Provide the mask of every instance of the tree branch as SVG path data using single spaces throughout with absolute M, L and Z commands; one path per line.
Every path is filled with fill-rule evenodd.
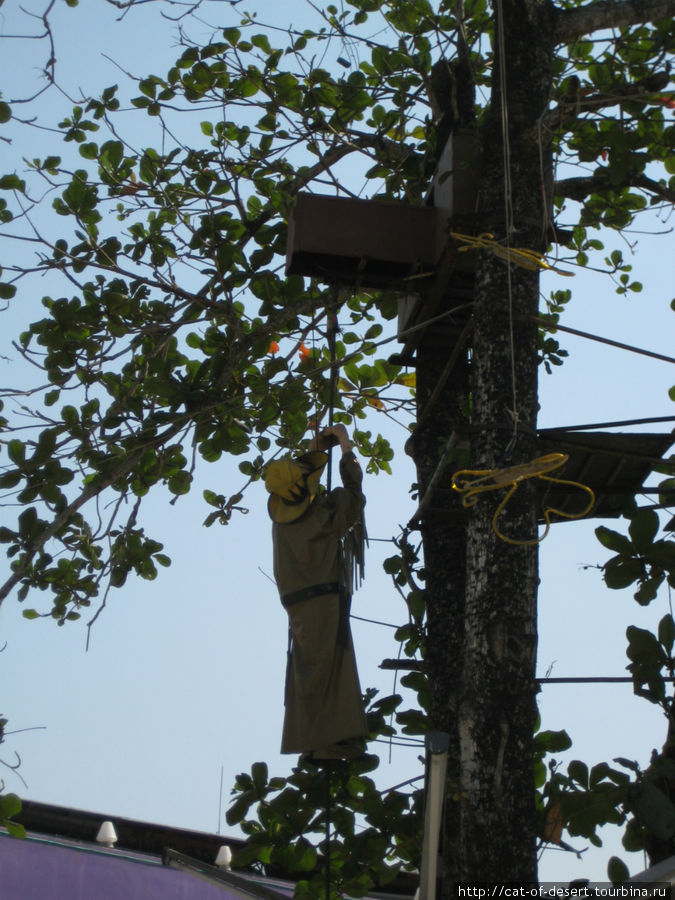
M 608 190 L 618 190 L 622 188 L 631 187 L 639 188 L 669 203 L 675 203 L 675 191 L 671 189 L 664 183 L 657 182 L 641 173 L 629 174 L 622 183 L 617 184 L 604 175 L 596 175 L 584 177 L 575 177 L 556 182 L 554 186 L 554 195 L 577 201 L 582 201 L 592 193 L 601 193 Z
M 586 95 L 580 93 L 578 79 L 569 95 L 564 97 L 558 105 L 543 115 L 541 121 L 541 130 L 550 133 L 557 133 L 570 127 L 582 113 L 613 107 L 627 101 L 639 99 L 646 101 L 650 95 L 658 95 L 668 86 L 670 79 L 670 67 L 658 72 L 654 72 L 637 82 L 619 84 L 610 91 Z
M 675 0 L 597 0 L 585 6 L 557 11 L 557 22 L 554 33 L 556 43 L 568 43 L 587 34 L 603 29 L 624 28 L 634 25 L 660 21 L 675 15 Z
M 377 151 L 385 151 L 391 159 L 400 164 L 406 162 L 412 157 L 418 157 L 421 163 L 423 159 L 422 154 L 416 152 L 413 147 L 399 141 L 395 141 L 379 133 L 370 133 L 353 130 L 348 133 L 348 139 L 354 148 L 364 152 L 369 149 Z
M 103 480 L 93 482 L 86 486 L 80 495 L 49 524 L 31 544 L 25 553 L 23 562 L 14 569 L 12 574 L 0 588 L 0 605 L 12 590 L 28 572 L 34 558 L 42 549 L 49 539 L 58 533 L 68 522 L 82 506 L 131 470 L 137 462 L 140 450 L 127 455 L 122 463 L 118 466 Z

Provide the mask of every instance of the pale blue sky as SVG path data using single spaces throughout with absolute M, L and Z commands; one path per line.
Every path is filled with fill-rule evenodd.
M 28 789 L 6 770 L 6 787 L 32 799 L 208 831 L 217 830 L 221 768 L 224 776 L 224 808 L 236 774 L 265 759 L 274 774 L 287 774 L 295 758 L 279 756 L 287 621 L 271 580 L 271 543 L 264 488 L 256 484 L 245 498 L 251 514 L 235 518 L 229 527 L 200 527 L 208 511 L 200 496 L 203 486 L 228 492 L 242 481 L 235 464 L 226 461 L 199 469 L 194 491 L 172 507 L 160 491 L 146 505 L 145 530 L 162 541 L 174 564 L 152 583 L 130 578 L 123 590 L 112 593 L 85 652 L 86 620 L 59 629 L 50 621 L 27 622 L 13 597 L 0 610 L 0 677 L 3 687 L 1 711 L 15 729 L 41 727 L 7 739 L 3 759 L 18 751 Z M 638 608 L 629 591 L 608 592 L 597 570 L 581 568 L 608 556 L 592 535 L 597 521 L 557 524 L 541 546 L 539 675 L 554 665 L 554 675 L 622 675 L 625 667 L 625 628 L 629 623 L 653 628 L 669 607 L 665 592 L 647 609 Z M 540 426 L 549 427 L 674 414 L 666 392 L 675 381 L 674 366 L 563 334 L 560 340 L 571 358 L 550 377 L 542 373 Z M 672 356 L 674 329 L 671 302 L 673 239 L 669 233 L 655 240 L 641 235 L 635 275 L 646 284 L 643 293 L 619 298 L 606 277 L 586 272 L 568 280 L 551 274 L 544 279 L 543 291 L 571 286 L 575 294 L 563 323 Z M 90 90 L 92 71 L 100 87 L 125 80 L 103 53 L 138 75 L 159 70 L 176 55 L 171 25 L 160 22 L 154 3 L 140 8 L 113 26 L 113 8 L 92 0 L 73 11 L 57 5 L 55 19 L 59 76 L 72 92 L 78 84 Z M 647 764 L 651 750 L 664 742 L 666 724 L 656 709 L 633 697 L 630 685 L 554 686 L 543 689 L 540 704 L 544 728 L 566 728 L 575 744 L 568 756 L 594 763 L 621 755 Z M 407 491 L 415 473 L 401 449 L 404 431 L 374 417 L 372 427 L 387 432 L 399 447 L 393 476 L 366 477 L 368 529 L 373 538 L 390 539 L 414 510 Z M 354 601 L 354 614 L 398 624 L 406 620 L 401 601 L 381 569 L 381 560 L 394 551 L 390 544 L 373 541 L 368 555 L 366 582 Z M 353 627 L 362 685 L 392 691 L 394 675 L 377 669 L 380 660 L 397 652 L 391 629 L 354 620 Z M 540 869 L 542 879 L 604 878 L 609 849 L 585 852 L 583 863 L 560 851 L 546 851 Z M 422 773 L 419 748 L 384 747 L 377 783 L 384 788 Z M 37 44 L 23 44 L 23 70 L 16 55 L 1 55 L 0 82 L 6 97 L 21 91 L 22 72 L 38 67 Z M 35 133 L 10 147 L 0 142 L 0 171 L 22 170 L 21 154 L 33 156 L 56 151 Z M 42 315 L 38 297 L 52 289 L 38 282 L 31 293 L 19 291 L 11 319 L 28 320 Z M 300 0 L 282 5 L 270 1 L 257 4 L 261 21 L 274 14 L 305 25 L 308 7 Z M 23 376 L 13 349 L 3 346 L 0 377 L 4 386 Z M 19 3 L 7 0 L 0 10 L 0 35 L 14 32 Z M 239 14 L 225 3 L 209 4 L 210 19 L 217 5 L 222 25 L 235 24 Z M 53 91 L 42 108 L 56 120 L 63 99 Z M 623 855 L 633 873 L 643 867 L 639 856 Z M 133 125 L 146 127 L 138 113 Z M 587 841 L 571 841 L 582 850 Z

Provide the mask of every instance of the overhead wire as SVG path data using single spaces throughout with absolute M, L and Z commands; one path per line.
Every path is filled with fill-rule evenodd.
M 424 747 L 424 740 L 411 737 L 406 739 L 405 736 L 401 735 L 395 740 L 391 739 L 377 738 L 373 742 L 380 743 L 385 743 L 389 745 L 415 748 L 416 747 Z
M 663 361 L 675 364 L 675 358 L 667 355 L 644 349 L 625 343 L 580 330 L 554 323 L 541 316 L 528 316 L 524 317 L 542 325 L 546 325 L 552 331 L 558 330 L 594 341 L 607 344 L 615 347 Z
M 545 676 L 533 678 L 534 682 L 539 685 L 556 684 L 625 684 L 634 683 L 635 679 L 631 676 Z M 423 667 L 421 662 L 416 660 L 408 660 L 404 661 L 389 659 L 380 663 L 380 668 L 387 670 L 397 669 L 415 672 L 422 671 Z M 665 675 L 660 679 L 667 683 L 675 683 L 675 676 Z
M 633 683 L 634 679 L 629 676 L 590 676 L 588 677 L 546 677 L 534 679 L 540 684 L 581 684 L 604 683 Z M 675 682 L 675 676 L 661 676 L 661 680 L 671 683 Z
M 675 358 L 629 344 L 552 322 L 541 316 L 526 316 L 552 331 L 560 330 L 590 340 L 608 344 L 617 348 L 643 355 L 659 360 L 675 364 Z M 389 336 L 376 341 L 366 341 L 369 347 L 378 348 L 399 339 L 410 335 L 473 306 L 471 302 L 450 309 Z M 330 361 L 303 372 L 307 377 L 322 373 L 334 365 Z M 362 355 L 362 350 L 356 350 L 336 360 L 335 366 L 342 366 L 346 363 Z
M 675 416 L 661 416 L 659 417 L 652 417 L 596 423 L 568 426 L 561 426 L 555 429 L 566 432 L 589 430 L 614 427 L 628 427 L 636 425 L 653 424 L 664 422 L 675 422 Z
M 395 624 L 372 619 L 360 616 L 350 613 L 350 618 L 369 623 L 387 627 L 397 629 L 402 626 Z

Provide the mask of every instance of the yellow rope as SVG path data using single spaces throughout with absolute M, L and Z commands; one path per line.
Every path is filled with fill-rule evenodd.
M 541 270 L 548 270 L 567 277 L 572 277 L 574 273 L 562 270 L 546 262 L 544 255 L 532 249 L 506 247 L 496 241 L 491 233 L 483 233 L 477 236 L 467 235 L 451 231 L 450 236 L 466 245 L 459 248 L 460 253 L 474 249 L 486 249 L 505 261 L 510 262 L 532 271 Z
M 468 509 L 477 502 L 480 494 L 504 487 L 511 487 L 497 508 L 492 521 L 493 529 L 498 537 L 507 543 L 520 546 L 531 546 L 539 543 L 547 536 L 551 523 L 550 517 L 554 514 L 566 519 L 579 519 L 588 514 L 595 503 L 595 494 L 591 488 L 578 482 L 548 476 L 546 473 L 553 471 L 569 461 L 568 455 L 561 453 L 550 453 L 526 463 L 505 468 L 475 470 L 465 469 L 456 471 L 452 477 L 452 488 L 465 495 L 462 499 L 463 506 Z M 536 478 L 556 484 L 573 486 L 585 491 L 590 497 L 589 503 L 583 511 L 574 514 L 566 513 L 553 507 L 545 507 L 544 514 L 546 528 L 541 536 L 532 540 L 520 540 L 509 538 L 500 531 L 497 525 L 497 520 L 520 483 L 529 478 Z

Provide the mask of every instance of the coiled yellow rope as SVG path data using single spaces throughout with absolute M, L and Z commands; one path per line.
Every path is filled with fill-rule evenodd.
M 496 241 L 491 233 L 483 233 L 477 236 L 467 235 L 457 232 L 451 231 L 449 236 L 466 245 L 459 248 L 460 252 L 468 251 L 472 249 L 486 249 L 505 261 L 510 262 L 532 271 L 541 270 L 548 270 L 567 277 L 572 277 L 575 273 L 562 270 L 548 263 L 543 254 L 528 248 L 515 248 L 505 246 Z
M 468 509 L 477 502 L 480 494 L 506 487 L 510 488 L 497 508 L 492 521 L 493 528 L 497 536 L 506 543 L 522 546 L 530 546 L 540 543 L 547 535 L 551 524 L 550 515 L 556 515 L 566 519 L 579 519 L 588 514 L 595 503 L 595 494 L 591 488 L 578 482 L 552 477 L 546 474 L 564 465 L 569 459 L 568 455 L 563 453 L 550 453 L 526 463 L 504 468 L 475 470 L 467 469 L 459 470 L 452 475 L 452 488 L 465 495 L 462 499 L 463 506 Z M 497 520 L 520 483 L 529 478 L 535 478 L 557 484 L 573 486 L 587 493 L 591 499 L 583 511 L 573 514 L 564 512 L 553 507 L 546 507 L 544 511 L 546 526 L 543 534 L 534 540 L 517 540 L 504 535 L 498 527 Z

